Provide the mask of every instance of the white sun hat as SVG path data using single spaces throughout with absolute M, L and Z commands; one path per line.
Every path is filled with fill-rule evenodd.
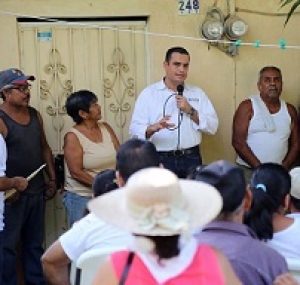
M 291 179 L 291 196 L 292 196 L 297 199 L 300 199 L 300 167 L 295 167 L 290 171 Z
M 91 200 L 88 204 L 88 209 L 102 220 L 126 231 L 136 234 L 152 236 L 169 236 L 183 233 L 188 230 L 201 227 L 215 218 L 219 213 L 222 207 L 222 199 L 218 191 L 213 187 L 202 182 L 180 179 L 169 170 L 157 167 L 153 167 L 138 171 L 130 177 L 125 187 L 113 191 Z

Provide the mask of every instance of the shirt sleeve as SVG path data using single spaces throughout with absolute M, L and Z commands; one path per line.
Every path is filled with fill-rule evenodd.
M 86 217 L 75 223 L 74 224 L 71 229 L 70 229 L 66 232 L 59 238 L 59 242 L 60 242 L 62 247 L 69 259 L 73 261 L 77 259 L 86 250 L 86 246 L 88 235 L 88 234 L 87 230 L 89 225 L 88 226 L 86 219 L 87 215 Z
M 4 139 L 2 135 L 0 133 L 0 177 L 6 176 L 5 175 L 6 167 L 7 153 L 6 144 Z
M 201 131 L 209 134 L 213 135 L 217 132 L 219 122 L 218 121 L 218 117 L 216 112 L 210 100 L 204 92 L 200 89 L 199 90 L 199 103 L 197 107 L 196 105 L 197 112 L 198 110 L 199 121 L 199 125 L 198 125 L 194 123 L 194 127 L 195 127 Z
M 144 89 L 137 99 L 135 105 L 132 117 L 131 123 L 129 129 L 129 133 L 131 137 L 136 138 L 142 139 L 146 139 L 146 130 L 149 124 L 149 120 L 148 107 L 147 109 L 148 104 L 147 100 L 149 91 L 146 89 Z

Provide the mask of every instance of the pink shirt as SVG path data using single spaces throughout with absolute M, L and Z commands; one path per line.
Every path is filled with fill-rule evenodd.
M 193 285 L 221 285 L 225 284 L 225 280 L 220 268 L 218 260 L 214 251 L 209 246 L 201 245 L 198 249 L 191 264 L 188 267 L 183 273 L 171 279 L 164 283 L 166 285 L 186 284 Z M 137 255 L 135 255 L 126 280 L 126 285 L 157 285 L 157 283 L 148 269 Z M 111 254 L 111 261 L 117 277 L 120 280 L 129 252 L 127 251 L 122 251 Z

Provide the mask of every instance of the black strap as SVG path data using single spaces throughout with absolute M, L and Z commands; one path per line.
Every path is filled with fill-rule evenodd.
M 125 266 L 123 270 L 119 284 L 120 285 L 124 285 L 126 280 L 132 263 L 134 256 L 134 252 L 131 251 L 128 256 L 127 259 Z

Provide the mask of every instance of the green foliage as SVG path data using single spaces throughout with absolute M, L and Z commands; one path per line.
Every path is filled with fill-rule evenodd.
M 289 12 L 288 13 L 284 26 L 287 24 L 290 18 L 296 9 L 300 4 L 300 0 L 280 0 L 281 8 L 289 4 L 290 4 L 294 3 L 293 4 Z

